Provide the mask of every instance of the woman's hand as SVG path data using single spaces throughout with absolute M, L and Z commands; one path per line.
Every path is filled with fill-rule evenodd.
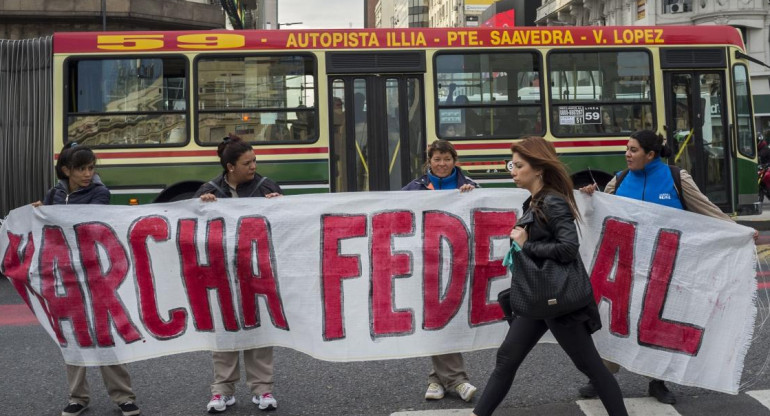
M 753 239 L 755 244 L 758 242 L 759 236 L 759 231 L 757 230 L 755 230 L 753 235 Z
M 580 188 L 578 189 L 583 193 L 585 193 L 589 195 L 592 195 L 598 188 L 597 184 L 594 183 Z
M 210 202 L 217 201 L 217 199 L 214 194 L 208 193 L 200 196 L 200 200 L 203 202 Z
M 523 247 L 524 243 L 528 240 L 528 233 L 524 228 L 520 227 L 514 227 L 510 234 L 510 238 L 516 242 L 520 247 Z
M 31 206 L 36 208 L 41 206 L 44 204 L 39 200 L 32 203 L 31 202 Z
M 266 196 L 265 197 L 265 198 L 269 198 L 280 197 L 282 196 L 282 194 L 275 192 L 264 195 Z
M 467 192 L 471 191 L 476 188 L 473 185 L 469 184 L 465 184 L 458 188 L 460 191 L 461 192 Z

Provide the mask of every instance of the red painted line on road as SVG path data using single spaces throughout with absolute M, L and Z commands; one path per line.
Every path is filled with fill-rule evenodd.
M 15 304 L 11 305 L 0 305 L 0 326 L 23 326 L 39 324 L 39 323 L 36 317 L 25 304 Z
M 770 282 L 759 282 L 758 285 L 758 289 L 766 289 L 770 288 Z

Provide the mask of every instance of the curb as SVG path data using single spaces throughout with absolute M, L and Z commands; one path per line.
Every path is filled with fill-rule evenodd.
M 736 218 L 735 220 L 738 224 L 753 228 L 759 231 L 766 231 L 770 230 L 770 220 L 766 219 L 760 219 L 752 220 L 744 218 Z

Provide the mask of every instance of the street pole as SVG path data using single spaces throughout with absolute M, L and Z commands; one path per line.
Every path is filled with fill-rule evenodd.
M 107 30 L 106 15 L 106 0 L 102 0 L 101 3 L 101 8 L 102 26 L 102 30 L 105 31 Z

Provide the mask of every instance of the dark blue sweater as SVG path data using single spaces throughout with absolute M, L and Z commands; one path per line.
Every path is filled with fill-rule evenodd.
M 98 175 L 94 175 L 90 184 L 86 187 L 82 188 L 70 193 L 67 180 L 61 180 L 52 188 L 47 192 L 43 201 L 44 205 L 88 204 L 109 204 L 110 198 L 110 191 L 101 181 Z

